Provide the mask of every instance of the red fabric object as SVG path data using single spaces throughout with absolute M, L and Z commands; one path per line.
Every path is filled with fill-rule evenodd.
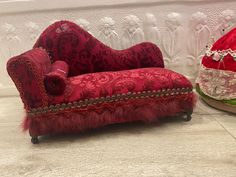
M 26 117 L 23 123 L 24 130 L 29 130 L 30 136 L 36 136 L 54 133 L 63 133 L 78 132 L 114 123 L 137 121 L 149 122 L 156 121 L 162 117 L 175 115 L 179 113 L 191 113 L 193 109 L 196 99 L 192 89 L 192 85 L 188 79 L 182 75 L 164 68 L 163 59 L 159 48 L 150 43 L 143 43 L 122 51 L 116 51 L 104 45 L 89 34 L 73 23 L 66 21 L 62 21 L 54 24 L 47 28 L 36 43 L 34 47 L 42 47 L 46 49 L 35 48 L 18 56 L 11 58 L 7 64 L 7 70 L 15 84 L 24 103 L 26 113 Z M 51 80 L 47 81 L 48 77 L 53 79 L 58 78 L 63 79 L 59 89 L 52 94 L 48 92 L 47 83 L 50 87 Z M 64 61 L 57 61 L 62 58 Z
M 50 71 L 51 67 L 50 59 L 45 50 L 37 48 L 24 53 L 18 56 L 11 58 L 7 63 L 7 70 L 10 76 L 14 82 L 19 92 L 25 107 L 27 110 L 31 108 L 46 106 L 48 105 L 48 96 L 45 89 L 43 81 L 44 79 L 45 74 L 46 74 Z
M 136 45 L 128 49 L 122 50 L 120 51 L 112 49 L 99 41 L 87 32 L 74 23 L 67 21 L 60 21 L 55 23 L 50 26 L 42 33 L 37 41 L 34 46 L 34 48 L 41 47 L 47 50 L 53 62 L 59 59 L 63 59 L 69 66 L 69 76 L 76 76 L 81 74 L 97 72 L 108 71 L 115 71 L 149 67 L 164 67 L 164 63 L 163 59 L 162 54 L 159 48 L 154 44 L 147 42 Z
M 213 44 L 213 46 L 208 48 L 205 55 L 202 60 L 202 65 L 201 65 L 196 83 L 199 88 L 203 94 L 215 100 L 221 101 L 232 100 L 236 99 L 236 28 L 235 28 L 223 36 Z M 229 106 L 228 102 L 225 107 Z
M 58 60 L 52 64 L 51 71 L 47 74 L 45 75 L 44 82 L 45 88 L 48 93 L 52 95 L 59 95 L 63 94 L 67 84 L 67 77 L 69 68 L 67 63 L 63 61 Z
M 214 69 L 225 70 L 236 72 L 236 62 L 232 56 L 228 54 L 228 55 L 223 58 L 223 60 L 219 61 L 217 61 L 213 60 L 213 56 L 207 57 L 209 56 L 204 56 L 202 60 L 202 63 L 205 67 Z M 211 49 L 213 51 L 219 51 L 231 49 L 231 50 L 236 51 L 236 28 L 232 29 L 232 30 L 222 37 L 215 42 Z
M 24 125 L 24 129 L 29 130 L 31 135 L 41 135 L 55 133 L 73 133 L 110 124 L 134 121 L 153 122 L 164 116 L 172 116 L 182 112 L 191 112 L 196 101 L 195 96 L 193 92 L 181 92 L 182 89 L 192 89 L 192 84 L 182 75 L 172 71 L 162 68 L 142 68 L 144 69 L 139 69 L 111 72 L 106 72 L 86 74 L 70 78 L 64 94 L 56 97 L 52 96 L 49 99 L 50 105 L 55 105 L 55 107 L 62 103 L 67 103 L 63 106 L 57 108 L 58 111 L 51 111 L 47 113 L 26 117 Z M 154 90 L 156 94 L 160 93 L 158 97 L 148 97 L 148 94 L 153 93 Z M 78 109 L 78 105 L 83 99 L 84 101 Z M 98 98 L 99 98 L 99 101 L 90 102 Z M 124 95 L 126 96 L 122 99 L 118 99 Z M 77 101 L 77 106 L 72 105 Z M 165 95 L 168 91 L 169 95 Z M 142 92 L 145 91 L 146 95 Z
M 185 95 L 181 95 L 174 97 L 170 97 L 158 99 L 142 99 L 138 100 L 117 102 L 116 104 L 105 104 L 100 106 L 90 107 L 84 110 L 65 111 L 55 114 L 49 114 L 45 115 L 37 116 L 33 118 L 27 117 L 24 120 L 23 126 L 24 130 L 29 130 L 30 136 L 36 136 L 48 134 L 69 133 L 78 133 L 86 130 L 91 129 L 102 127 L 106 125 L 118 123 L 130 122 L 139 121 L 148 123 L 153 122 L 157 122 L 161 118 L 167 116 L 173 116 L 179 113 L 184 112 L 188 110 L 191 111 L 194 106 L 196 102 L 196 98 L 194 94 L 189 94 Z
M 68 84 L 64 93 L 64 95 L 56 96 L 58 97 L 53 96 L 49 98 L 51 104 L 56 104 L 62 102 L 70 102 L 82 100 L 92 98 L 111 96 L 117 94 L 126 94 L 129 92 L 137 92 L 157 90 L 179 88 L 192 88 L 191 82 L 182 75 L 170 70 L 162 68 L 143 68 L 139 69 L 128 70 L 112 72 L 107 72 L 91 73 L 68 78 Z

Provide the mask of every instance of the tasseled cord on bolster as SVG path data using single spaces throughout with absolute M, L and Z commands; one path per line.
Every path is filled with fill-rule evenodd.
M 52 64 L 51 71 L 47 74 L 45 75 L 44 82 L 45 88 L 48 93 L 52 95 L 59 95 L 63 94 L 66 86 L 66 82 L 69 68 L 68 64 L 66 62 L 62 61 L 58 60 L 60 61 L 57 61 Z

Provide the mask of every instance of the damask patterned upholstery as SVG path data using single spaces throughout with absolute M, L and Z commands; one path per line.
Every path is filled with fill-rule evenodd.
M 72 22 L 62 21 L 52 25 L 44 31 L 32 49 L 18 56 L 11 58 L 7 64 L 7 70 L 19 91 L 25 107 L 26 113 L 26 117 L 23 123 L 24 130 L 29 130 L 33 143 L 37 143 L 37 136 L 58 133 L 74 133 L 115 123 L 135 121 L 151 122 L 156 121 L 162 117 L 175 115 L 181 113 L 187 113 L 187 120 L 189 120 L 195 103 L 195 96 L 192 90 L 192 85 L 188 79 L 180 74 L 164 68 L 162 55 L 158 47 L 150 43 L 143 43 L 122 51 L 116 51 L 104 45 Z M 60 88 L 55 87 L 58 78 L 62 80 Z
M 42 33 L 37 41 L 34 46 L 35 49 L 41 47 L 47 50 L 52 62 L 59 60 L 63 60 L 69 64 L 69 76 L 76 76 L 80 74 L 107 71 L 115 71 L 133 69 L 137 68 L 152 67 L 164 67 L 164 64 L 162 54 L 159 48 L 155 45 L 151 43 L 147 42 L 142 43 L 125 50 L 115 50 L 105 45 L 92 36 L 92 35 L 85 31 L 77 25 L 71 22 L 67 21 L 59 21 L 50 26 Z

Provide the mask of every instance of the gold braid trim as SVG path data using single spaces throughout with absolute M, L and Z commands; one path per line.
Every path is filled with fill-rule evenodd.
M 192 93 L 192 88 L 185 87 L 187 88 L 166 89 L 158 90 L 147 91 L 137 92 L 129 92 L 125 94 L 118 94 L 110 96 L 94 98 L 86 99 L 78 101 L 53 105 L 42 107 L 30 109 L 31 110 L 27 111 L 28 116 L 34 116 L 48 113 L 52 112 L 53 113 L 66 110 L 86 107 L 90 105 L 95 105 L 103 103 L 112 102 L 116 102 L 124 100 L 136 99 L 151 98 L 169 96 L 180 95 Z

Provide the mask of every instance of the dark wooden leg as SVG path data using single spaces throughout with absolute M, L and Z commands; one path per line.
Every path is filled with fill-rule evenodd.
M 39 144 L 38 136 L 32 136 L 31 138 L 31 142 L 34 144 Z
M 192 119 L 192 115 L 193 111 L 191 110 L 192 111 L 187 111 L 183 116 L 183 120 L 186 121 L 190 121 Z

